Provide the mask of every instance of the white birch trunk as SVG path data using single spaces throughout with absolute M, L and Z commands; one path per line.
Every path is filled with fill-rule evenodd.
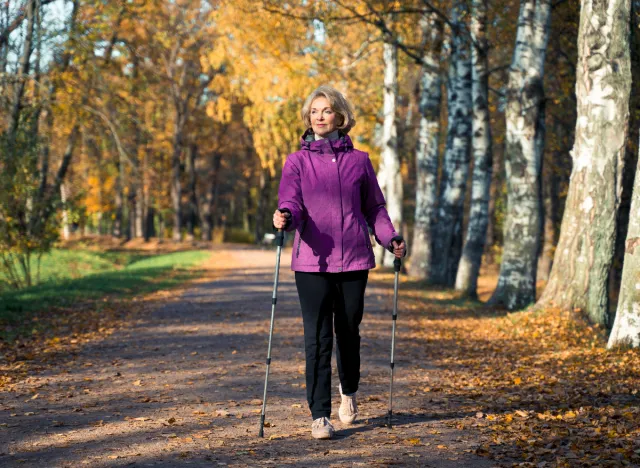
M 573 166 L 559 240 L 549 281 L 539 304 L 543 306 L 553 305 L 571 310 L 582 309 L 593 323 L 608 324 L 608 277 L 614 253 L 616 230 L 616 218 L 622 190 L 622 174 L 628 126 L 631 82 L 631 68 L 629 50 L 629 0 L 608 0 L 600 2 L 584 0 L 582 4 L 579 34 L 576 90 L 577 104 L 577 119 L 574 146 L 572 152 Z
M 474 165 L 472 177 L 471 200 L 466 238 L 457 272 L 455 288 L 471 297 L 477 297 L 477 281 L 480 269 L 486 239 L 489 211 L 489 200 L 492 172 L 492 136 L 490 126 L 490 118 L 488 104 L 488 45 L 486 37 L 487 11 L 487 0 L 472 0 L 471 33 L 474 45 L 472 49 L 472 93 L 473 105 L 472 128 L 472 152 L 474 160 Z
M 607 348 L 622 346 L 640 347 L 640 341 L 640 159 L 639 159 L 636 172 L 629 219 L 629 223 L 626 241 L 621 286 L 616 316 L 608 343 Z
M 397 131 L 397 108 L 398 86 L 397 46 L 385 41 L 383 49 L 384 69 L 383 122 L 381 162 L 378 174 L 378 180 L 386 200 L 386 207 L 390 218 L 397 231 L 402 227 L 402 209 L 403 191 L 398 150 Z M 393 266 L 393 255 L 383 251 L 381 263 L 387 266 Z M 388 247 L 383 245 L 382 249 Z
M 537 265 L 540 243 L 541 201 L 540 186 L 542 151 L 543 144 L 540 133 L 541 115 L 544 98 L 543 80 L 546 51 L 548 41 L 551 6 L 549 0 L 521 0 L 516 42 L 509 74 L 506 115 L 506 145 L 505 164 L 507 184 L 507 209 L 504 230 L 503 258 L 497 288 L 490 301 L 493 305 L 503 305 L 510 310 L 522 308 L 535 301 Z
M 439 66 L 438 57 L 442 50 L 442 23 L 433 14 L 423 20 L 423 37 L 428 38 L 429 42 L 428 48 L 423 57 L 426 66 L 421 73 L 419 107 L 421 116 L 419 127 L 418 142 L 416 152 L 416 202 L 413 238 L 411 245 L 411 260 L 408 274 L 419 278 L 429 279 L 431 272 L 431 261 L 432 255 L 431 246 L 433 241 L 432 224 L 437 198 L 438 148 L 439 144 L 441 101 L 441 78 L 437 70 Z
M 60 184 L 60 194 L 62 206 L 62 235 L 63 239 L 68 240 L 70 239 L 70 234 L 69 215 L 67 207 L 68 193 L 67 187 L 65 183 Z
M 451 51 L 447 94 L 448 100 L 448 119 L 447 142 L 443 163 L 437 221 L 434 227 L 433 259 L 430 280 L 435 284 L 453 286 L 460 255 L 462 217 L 469 166 L 471 133 L 471 111 L 472 107 L 471 86 L 471 58 L 470 41 L 465 29 L 464 19 L 467 6 L 459 1 L 453 6 L 451 18 L 452 26 Z

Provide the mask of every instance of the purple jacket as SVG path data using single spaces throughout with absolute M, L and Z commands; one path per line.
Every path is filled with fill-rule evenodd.
M 301 141 L 301 150 L 289 155 L 284 165 L 279 190 L 279 209 L 290 210 L 291 218 L 286 230 L 295 230 L 291 270 L 306 272 L 343 272 L 375 268 L 375 261 L 367 226 L 371 227 L 378 242 L 387 249 L 396 234 L 385 207 L 385 199 L 379 186 L 368 154 L 354 149 L 351 139 L 346 134 L 333 142 L 326 139 L 315 141 L 313 133 L 306 132 Z

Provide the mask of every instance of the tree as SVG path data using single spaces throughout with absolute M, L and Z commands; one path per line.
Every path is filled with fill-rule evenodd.
M 492 171 L 492 138 L 488 102 L 488 45 L 486 37 L 487 15 L 487 0 L 472 0 L 471 31 L 473 44 L 472 53 L 472 98 L 473 104 L 472 127 L 472 150 L 474 163 L 472 176 L 471 199 L 466 237 L 457 273 L 455 288 L 471 297 L 477 297 L 477 284 L 486 238 L 486 234 L 489 217 L 489 200 Z
M 451 21 L 451 49 L 447 87 L 448 113 L 447 142 L 443 162 L 441 183 L 433 249 L 433 263 L 431 269 L 431 283 L 453 286 L 460 257 L 462 242 L 462 218 L 469 164 L 471 136 L 472 87 L 471 70 L 471 42 L 466 30 L 467 7 L 463 1 L 456 1 L 452 8 Z
M 541 202 L 540 191 L 540 180 L 542 149 L 540 130 L 544 123 L 544 92 L 543 83 L 546 48 L 548 42 L 551 7 L 549 0 L 521 0 L 516 42 L 509 74 L 509 81 L 507 89 L 506 128 L 506 148 L 505 161 L 507 192 L 507 202 L 503 253 L 498 284 L 490 301 L 492 305 L 503 305 L 510 310 L 522 308 L 534 302 L 536 297 L 536 273 L 540 242 Z
M 625 246 L 625 252 L 621 285 L 616 316 L 607 346 L 609 349 L 619 346 L 625 346 L 640 347 L 640 341 L 640 157 L 639 159 L 635 176 L 635 180 L 629 222 Z
M 398 63 L 397 48 L 391 41 L 385 40 L 383 48 L 384 72 L 383 105 L 383 123 L 381 143 L 381 160 L 377 176 L 380 187 L 386 199 L 387 209 L 391 221 L 397 229 L 401 229 L 402 223 L 402 207 L 403 191 L 398 150 L 397 119 L 398 79 Z M 378 263 L 382 263 L 386 266 L 393 266 L 393 255 L 385 255 L 386 249 L 378 247 L 376 254 Z
M 613 256 L 616 231 L 616 218 L 621 192 L 621 180 L 628 126 L 631 77 L 629 46 L 629 14 L 630 4 L 628 0 L 610 0 L 602 3 L 584 0 L 581 9 L 576 89 L 578 117 L 572 154 L 574 164 L 562 224 L 560 237 L 549 282 L 538 304 L 542 306 L 554 305 L 571 310 L 578 308 L 584 310 L 593 323 L 608 324 L 608 277 Z
M 422 25 L 423 40 L 426 44 L 423 61 L 427 66 L 421 66 L 421 73 L 419 95 L 419 105 L 420 117 L 418 141 L 416 151 L 416 204 L 414 220 L 413 239 L 411 243 L 411 262 L 408 271 L 410 275 L 420 278 L 429 279 L 431 274 L 431 266 L 433 235 L 432 225 L 437 199 L 437 185 L 441 107 L 441 76 L 438 70 L 438 55 L 442 53 L 443 37 L 443 22 L 434 14 L 428 14 L 423 18 Z

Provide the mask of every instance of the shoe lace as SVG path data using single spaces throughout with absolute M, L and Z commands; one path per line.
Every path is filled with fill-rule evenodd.
M 312 426 L 312 428 L 316 429 L 321 428 L 325 426 L 332 426 L 326 417 L 322 417 L 313 421 Z

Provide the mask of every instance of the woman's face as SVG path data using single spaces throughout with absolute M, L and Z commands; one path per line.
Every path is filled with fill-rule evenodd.
M 312 102 L 310 112 L 310 120 L 313 132 L 319 136 L 324 137 L 334 131 L 337 127 L 336 114 L 331 107 L 329 101 L 323 96 L 317 98 Z

